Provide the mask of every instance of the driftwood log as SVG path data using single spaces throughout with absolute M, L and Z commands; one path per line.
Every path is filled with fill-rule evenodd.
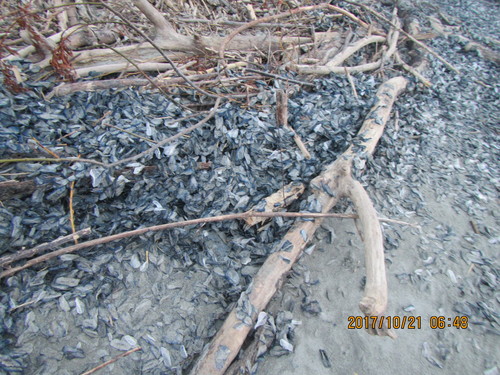
M 385 270 L 382 232 L 371 200 L 361 184 L 352 177 L 353 160 L 373 154 L 375 147 L 383 132 L 395 99 L 406 88 L 407 80 L 402 77 L 396 77 L 382 84 L 376 95 L 376 102 L 364 122 L 362 127 L 358 133 L 356 146 L 352 146 L 312 181 L 310 186 L 324 213 L 330 211 L 341 197 L 350 197 L 359 215 L 361 236 L 365 247 L 365 260 L 367 280 L 364 295 L 359 304 L 361 311 L 367 316 L 380 316 L 384 314 L 387 306 L 387 286 Z M 284 277 L 294 264 L 320 224 L 322 219 L 310 221 L 298 221 L 285 236 L 280 244 L 265 262 L 254 278 L 250 286 L 243 292 L 237 305 L 230 313 L 212 341 L 206 348 L 191 371 L 192 375 L 208 375 L 223 374 L 237 355 L 245 339 L 252 329 L 259 312 L 263 310 L 278 289 Z M 381 336 L 395 336 L 385 327 L 369 332 Z

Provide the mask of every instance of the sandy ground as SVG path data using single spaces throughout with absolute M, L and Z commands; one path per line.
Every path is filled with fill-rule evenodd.
M 484 113 L 453 113 L 442 105 L 422 115 L 429 122 L 421 129 L 429 129 L 429 138 L 420 144 L 422 153 L 417 149 L 417 168 L 405 175 L 402 168 L 390 178 L 379 171 L 367 170 L 366 186 L 381 216 L 404 220 L 420 225 L 421 229 L 383 223 L 386 246 L 386 261 L 389 295 L 388 317 L 418 317 L 422 326 L 413 329 L 405 328 L 396 329 L 397 339 L 370 336 L 364 329 L 348 329 L 349 317 L 362 315 L 357 306 L 363 294 L 364 261 L 363 248 L 353 221 L 332 219 L 324 223 L 316 236 L 317 249 L 310 255 L 305 255 L 295 267 L 286 285 L 270 306 L 270 311 L 292 311 L 294 319 L 302 321 L 293 334 L 294 353 L 280 357 L 266 356 L 257 374 L 482 374 L 491 375 L 500 373 L 500 345 L 498 325 L 498 308 L 500 301 L 497 287 L 498 273 L 498 211 L 498 159 L 481 165 L 476 158 L 481 153 L 496 150 L 497 144 L 485 142 L 478 148 L 461 147 L 478 134 L 495 134 L 496 130 L 481 120 L 489 115 Z M 422 206 L 406 218 L 391 214 L 391 209 L 405 203 L 403 189 L 413 189 L 421 196 Z M 305 297 L 304 285 L 308 285 L 309 300 L 317 300 L 322 310 L 318 315 L 307 314 L 300 306 Z M 453 327 L 453 320 L 469 312 L 467 329 Z M 481 104 L 481 99 L 468 101 L 458 97 L 457 107 Z M 435 316 L 444 317 L 445 327 L 441 329 L 432 327 Z M 395 132 L 394 119 L 387 124 L 386 135 Z M 321 360 L 320 349 L 328 356 L 329 364 Z M 378 188 L 377 183 L 383 187 L 399 184 L 397 189 Z M 472 253 L 484 260 L 477 262 L 472 261 Z M 375 159 L 385 152 L 382 144 L 377 154 Z M 478 210 L 471 210 L 469 204 L 477 204 Z M 483 277 L 490 277 L 491 283 L 484 283 Z M 430 152 L 422 152 L 431 142 Z M 404 146 L 396 152 L 406 153 Z M 486 193 L 468 195 L 473 191 Z M 409 97 L 397 99 L 403 103 Z M 490 176 L 479 183 L 483 176 Z
M 395 316 L 410 316 L 421 317 L 421 329 L 396 329 L 397 339 L 370 336 L 364 329 L 347 329 L 349 317 L 362 315 L 356 306 L 362 295 L 362 279 L 364 271 L 363 249 L 353 222 L 342 220 L 329 220 L 323 227 L 334 229 L 336 236 L 332 244 L 327 238 L 318 241 L 319 249 L 309 256 L 304 256 L 297 267 L 310 271 L 310 280 L 320 282 L 312 288 L 312 298 L 317 299 L 323 310 L 318 316 L 311 316 L 301 311 L 300 307 L 294 310 L 294 318 L 303 321 L 296 329 L 294 354 L 281 357 L 267 357 L 260 367 L 258 374 L 414 374 L 421 373 L 444 374 L 479 374 L 498 365 L 500 350 L 498 336 L 493 334 L 483 334 L 480 328 L 471 323 L 467 329 L 448 328 L 430 329 L 430 316 L 453 318 L 460 315 L 451 307 L 461 299 L 460 288 L 443 272 L 425 276 L 423 281 L 414 276 L 420 271 L 425 273 L 425 267 L 417 252 L 420 234 L 416 229 L 402 228 L 400 246 L 391 255 L 388 264 L 389 307 L 388 314 Z M 463 237 L 472 235 L 468 217 L 453 210 L 449 202 L 437 203 L 429 192 L 428 211 L 437 217 L 422 227 L 422 231 L 432 231 L 434 227 L 444 224 L 451 225 L 456 233 L 449 247 L 452 252 L 458 252 Z M 455 262 L 448 260 L 448 265 L 460 281 L 474 276 L 468 270 L 470 266 L 459 260 Z M 293 286 L 295 275 L 282 293 L 299 301 L 304 295 L 298 288 Z M 478 248 L 491 256 L 499 249 L 491 246 L 485 238 L 478 238 Z M 426 345 L 431 348 L 433 356 L 442 368 L 433 365 L 422 355 Z M 326 351 L 332 367 L 327 369 L 322 363 L 319 349 Z M 413 281 L 397 279 L 400 274 L 414 275 Z M 415 309 L 409 313 L 403 310 L 412 304 Z M 277 298 L 285 299 L 283 295 Z

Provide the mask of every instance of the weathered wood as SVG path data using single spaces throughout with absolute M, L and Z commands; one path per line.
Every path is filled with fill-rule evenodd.
M 356 148 L 352 146 L 323 172 L 310 183 L 314 197 L 320 205 L 324 213 L 330 211 L 342 196 L 350 196 L 358 210 L 365 249 L 365 256 L 367 268 L 367 285 L 360 306 L 365 314 L 384 314 L 387 302 L 387 290 L 382 239 L 378 220 L 373 218 L 374 208 L 362 186 L 351 177 L 352 159 L 372 154 L 382 134 L 396 96 L 406 87 L 407 80 L 402 77 L 396 77 L 381 85 L 376 96 L 376 102 L 363 124 L 358 134 Z M 246 337 L 251 330 L 259 312 L 263 310 L 278 289 L 284 277 L 298 258 L 322 220 L 318 219 L 312 221 L 297 221 L 262 266 L 245 292 L 241 294 L 238 304 L 229 314 L 218 333 L 202 354 L 190 374 L 207 375 L 223 374 L 237 355 Z M 382 335 L 393 335 L 387 329 L 372 333 Z
M 263 199 L 265 203 L 264 208 L 264 212 L 274 212 L 282 210 L 298 199 L 300 195 L 302 195 L 305 189 L 304 185 L 300 183 L 292 183 L 285 186 L 278 191 L 270 195 Z M 265 222 L 268 218 L 260 217 L 252 217 L 245 219 L 246 224 L 251 227 L 256 224 Z M 251 211 L 255 210 L 255 207 L 249 210 Z

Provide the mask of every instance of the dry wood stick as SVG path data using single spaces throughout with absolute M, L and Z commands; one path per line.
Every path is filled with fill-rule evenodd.
M 431 87 L 432 83 L 428 80 L 419 72 L 416 69 L 404 62 L 400 55 L 398 51 L 395 52 L 395 57 L 397 64 L 401 65 L 404 69 L 413 75 L 423 84 L 427 87 Z
M 301 151 L 305 159 L 311 159 L 311 156 L 302 140 L 293 128 L 288 125 L 288 97 L 285 91 L 281 90 L 277 90 L 276 95 L 276 115 L 277 125 L 285 128 L 293 133 L 294 140 L 296 144 Z
M 189 18 L 176 18 L 177 21 L 183 23 L 197 23 L 210 24 L 214 26 L 224 25 L 231 26 L 241 26 L 246 24 L 246 22 L 233 21 L 221 20 L 215 20 L 195 18 L 187 19 Z M 269 27 L 292 28 L 290 27 L 296 28 L 299 26 L 295 24 L 281 23 L 261 23 L 253 27 Z
M 377 35 L 371 35 L 358 40 L 355 42 L 348 45 L 342 52 L 338 54 L 331 60 L 325 65 L 328 67 L 336 67 L 343 63 L 349 57 L 362 48 L 370 44 L 375 43 L 382 43 L 386 41 L 385 37 Z
M 124 63 L 105 64 L 92 66 L 88 66 L 81 68 L 75 69 L 75 70 L 79 77 L 85 77 L 89 75 L 94 72 L 101 74 L 107 74 L 112 73 L 149 71 L 156 72 L 163 72 L 171 69 L 171 65 L 169 63 L 165 63 L 147 62 L 131 64 L 130 62 L 122 62 Z M 110 49 L 110 47 L 106 47 Z
M 48 100 L 55 96 L 63 96 L 78 91 L 91 91 L 104 90 L 112 88 L 117 88 L 135 86 L 145 86 L 151 83 L 149 80 L 140 78 L 128 78 L 124 79 L 111 79 L 99 81 L 68 83 L 63 83 L 55 87 L 47 96 Z M 184 79 L 179 77 L 173 77 L 175 78 L 159 79 L 154 80 L 157 85 L 161 87 L 167 87 L 175 84 L 184 82 Z M 189 76 L 191 80 L 195 81 L 210 78 L 216 77 L 219 73 L 211 73 L 207 74 L 202 74 Z
M 68 13 L 65 9 L 62 10 L 56 14 L 58 21 L 59 28 L 63 30 L 67 29 L 69 24 L 69 20 Z M 59 6 L 62 4 L 62 0 L 53 0 L 54 7 L 55 6 Z
M 69 202 L 69 206 L 70 222 L 73 235 L 73 237 L 75 244 L 78 244 L 78 240 L 77 237 L 79 236 L 75 236 L 76 232 L 75 222 L 74 217 L 73 200 L 74 196 L 74 189 L 76 181 L 72 181 L 70 185 Z
M 15 261 L 23 259 L 32 257 L 40 253 L 48 250 L 52 250 L 59 246 L 63 244 L 71 241 L 77 238 L 81 238 L 87 236 L 91 233 L 91 228 L 85 228 L 85 229 L 78 231 L 73 234 L 61 237 L 55 240 L 48 243 L 41 244 L 33 248 L 29 249 L 21 250 L 13 254 L 5 255 L 0 258 L 0 267 L 5 267 Z
M 158 142 L 148 138 L 135 133 L 129 131 L 120 127 L 110 124 L 106 123 L 102 123 L 103 126 L 107 126 L 111 127 L 120 131 L 131 135 L 141 139 L 145 141 L 150 142 L 154 144 L 157 144 Z
M 359 65 L 346 67 L 342 66 L 335 67 L 321 66 L 313 66 L 300 64 L 298 65 L 291 65 L 298 73 L 303 74 L 322 74 L 324 75 L 332 73 L 336 74 L 355 73 L 365 72 L 374 70 L 380 67 L 382 62 L 381 60 L 377 60 L 379 61 Z
M 51 156 L 55 158 L 59 158 L 59 155 L 58 155 L 54 152 L 49 149 L 41 144 L 36 138 L 32 137 L 31 139 L 44 151 Z
M 192 370 L 190 375 L 222 375 L 237 355 L 259 312 L 263 310 L 279 287 L 280 282 L 298 258 L 322 220 L 315 220 L 306 222 L 297 222 L 288 232 L 272 254 L 266 260 L 248 288 L 240 297 L 251 309 L 251 324 L 245 323 L 237 316 L 243 316 L 237 307 L 231 311 L 218 333 L 200 357 Z M 367 311 L 375 313 L 384 313 L 378 310 L 381 306 L 385 307 L 387 300 L 387 286 L 385 282 L 385 264 L 380 266 L 380 257 L 383 261 L 383 245 L 381 258 L 380 249 L 381 236 L 372 233 L 377 230 L 377 225 L 373 223 L 372 215 L 374 210 L 370 202 L 360 189 L 364 190 L 351 176 L 352 160 L 358 155 L 351 146 L 347 151 L 311 182 L 314 197 L 322 207 L 322 212 L 328 212 L 342 196 L 350 195 L 359 211 L 365 248 L 366 265 L 371 268 L 367 274 L 367 286 L 361 307 Z M 376 103 L 367 117 L 358 135 L 358 139 L 363 146 L 366 153 L 372 154 L 383 131 L 396 96 L 405 88 L 407 81 L 402 77 L 396 77 L 383 84 L 378 90 Z M 385 329 L 375 333 L 381 335 L 392 335 Z M 352 187 L 356 189 L 352 194 L 347 190 Z
M 108 164 L 100 162 L 90 159 L 71 157 L 67 158 L 43 158 L 39 157 L 31 158 L 27 158 L 18 158 L 4 159 L 0 159 L 0 164 L 5 163 L 31 162 L 49 162 L 53 163 L 66 162 L 79 162 L 93 164 L 98 165 L 107 168 Z
M 84 242 L 57 250 L 30 260 L 21 266 L 10 268 L 0 273 L 0 279 L 10 276 L 22 270 L 64 254 L 71 253 L 82 249 L 91 247 L 134 236 L 141 235 L 150 232 L 160 231 L 194 225 L 232 220 L 243 219 L 243 220 L 254 217 L 272 218 L 277 217 L 300 218 L 304 219 L 311 218 L 329 218 L 327 217 L 357 219 L 358 215 L 349 214 L 327 213 L 291 212 L 262 212 L 248 211 L 243 213 L 231 214 L 224 215 L 163 224 L 149 227 L 141 228 Z M 9 264 L 16 260 L 30 257 L 44 250 L 51 249 L 57 246 L 52 243 L 40 245 L 32 249 L 19 252 L 25 254 L 20 259 L 15 256 L 18 254 L 9 255 L 0 259 L 0 266 Z M 380 221 L 390 222 L 407 225 L 412 225 L 407 223 L 399 221 L 381 218 Z M 73 240 L 73 235 L 64 237 L 65 242 Z M 89 228 L 88 233 L 81 231 L 75 233 L 87 234 L 91 232 Z M 54 241 L 54 242 L 62 240 L 62 238 Z M 58 242 L 59 245 L 64 242 Z M 12 260 L 9 259 L 16 257 Z
M 325 65 L 316 66 L 302 65 L 293 65 L 298 73 L 307 74 L 328 74 L 332 73 L 339 74 L 345 73 L 346 74 L 368 71 L 382 67 L 385 61 L 391 57 L 395 53 L 399 34 L 396 30 L 392 35 L 390 39 L 382 36 L 374 35 L 368 36 L 349 45 L 341 52 Z M 370 63 L 349 67 L 339 65 L 361 48 L 371 43 L 385 42 L 383 41 L 388 41 L 389 47 L 386 53 L 380 60 Z
M 177 34 L 175 30 L 171 24 L 165 18 L 160 11 L 155 8 L 149 1 L 145 0 L 133 0 L 134 5 L 152 22 L 155 28 L 157 33 L 160 34 L 176 36 Z
M 357 99 L 355 100 L 359 100 L 359 99 L 354 81 L 352 78 L 352 77 L 346 67 L 344 67 L 345 73 L 349 82 L 350 85 L 353 92 L 353 96 Z
M 122 353 L 107 361 L 95 367 L 94 368 L 83 373 L 80 375 L 90 375 L 103 368 L 115 362 L 121 358 L 125 357 L 137 351 L 142 350 L 142 348 L 140 347 L 136 347 L 126 352 Z
M 245 70 L 251 72 L 257 73 L 260 74 L 281 80 L 285 81 L 286 82 L 294 83 L 306 86 L 315 87 L 315 84 L 309 82 L 301 81 L 286 77 L 275 74 L 254 69 L 250 68 L 246 68 Z

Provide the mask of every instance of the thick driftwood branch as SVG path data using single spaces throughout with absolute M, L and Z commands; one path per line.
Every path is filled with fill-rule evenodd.
M 78 77 L 85 77 L 94 72 L 101 74 L 117 73 L 128 72 L 137 72 L 138 70 L 143 71 L 164 72 L 171 69 L 171 65 L 168 63 L 137 63 L 135 67 L 132 64 L 125 62 L 122 63 L 110 64 L 95 66 L 91 66 L 83 68 L 76 69 L 75 71 Z M 137 70 L 136 66 L 139 68 Z
M 183 72 L 179 70 L 175 63 L 171 60 L 157 44 L 143 32 L 137 27 L 119 13 L 112 8 L 101 0 L 101 5 L 123 21 L 129 27 L 139 34 L 158 51 L 163 58 L 170 64 L 175 72 L 180 76 L 194 89 L 200 93 L 205 95 L 209 97 L 217 98 L 221 97 L 219 95 L 215 95 L 204 90 L 199 87 L 192 82 Z
M 338 67 L 319 66 L 301 65 L 292 65 L 292 68 L 296 70 L 300 74 L 320 74 L 324 75 L 332 73 L 337 74 L 357 73 L 371 71 L 376 69 L 380 67 L 383 61 L 380 60 L 375 62 L 349 67 L 338 66 Z
M 360 235 L 363 240 L 365 248 L 365 257 L 366 279 L 365 294 L 359 305 L 362 312 L 367 316 L 381 316 L 386 310 L 388 296 L 387 291 L 387 284 L 385 272 L 380 272 L 381 269 L 385 269 L 383 241 L 383 237 L 380 225 L 377 218 L 377 213 L 366 191 L 358 181 L 352 180 L 348 187 L 346 192 L 353 203 L 355 207 L 359 217 L 361 231 Z
M 236 356 L 247 335 L 251 330 L 259 312 L 262 311 L 279 288 L 282 278 L 291 268 L 314 233 L 320 224 L 321 220 L 299 222 L 285 235 L 276 252 L 270 255 L 262 266 L 245 292 L 240 296 L 240 301 L 244 301 L 250 306 L 252 313 L 248 315 L 252 322 L 247 324 L 237 317 L 240 313 L 237 307 L 231 311 L 220 330 L 204 352 L 191 372 L 191 375 L 197 374 L 202 375 L 223 374 Z M 323 194 L 321 201 L 324 208 L 330 210 L 336 203 L 339 198 L 333 198 Z
M 237 355 L 246 337 L 251 330 L 257 316 L 265 307 L 279 287 L 284 276 L 291 268 L 322 220 L 313 221 L 298 221 L 285 236 L 282 241 L 265 262 L 246 291 L 242 293 L 237 307 L 231 311 L 220 330 L 201 356 L 190 374 L 208 375 L 223 374 Z M 372 222 L 372 212 L 366 204 L 367 195 L 361 192 L 362 187 L 350 176 L 353 157 L 360 156 L 352 146 L 319 176 L 311 182 L 314 196 L 322 208 L 322 212 L 330 211 L 342 195 L 352 196 L 357 207 L 364 216 L 361 220 L 367 263 L 371 268 L 368 274 L 370 287 L 366 289 L 362 302 L 370 301 L 366 310 L 373 307 L 375 312 L 386 305 L 387 295 L 384 264 L 380 268 L 380 248 L 383 257 L 383 246 L 380 247 L 381 236 L 371 236 L 378 221 Z M 377 100 L 358 134 L 359 145 L 355 149 L 362 150 L 367 154 L 372 154 L 379 139 L 382 134 L 396 96 L 405 88 L 407 81 L 400 76 L 384 83 L 377 92 Z M 248 306 L 245 313 L 240 310 L 242 305 Z M 352 187 L 356 188 L 354 192 L 347 191 Z M 378 334 L 391 335 L 387 331 Z M 369 247 L 376 243 L 375 249 Z M 246 316 L 243 320 L 237 317 Z
M 150 80 L 139 78 L 127 78 L 123 79 L 115 79 L 96 81 L 87 81 L 72 83 L 63 83 L 55 87 L 47 96 L 49 100 L 54 96 L 63 96 L 79 91 L 95 91 L 116 88 L 138 86 L 145 86 L 150 84 Z M 185 82 L 183 78 L 177 77 L 172 78 L 158 79 L 154 80 L 157 85 L 165 88 L 172 85 Z M 207 73 L 209 74 L 191 75 L 189 76 L 191 80 L 196 81 L 217 77 L 218 73 Z
M 158 34 L 163 34 L 164 37 L 169 35 L 175 39 L 176 39 L 178 35 L 172 26 L 154 6 L 150 4 L 148 0 L 133 0 L 134 5 L 150 20 L 155 27 Z
M 246 51 L 261 51 L 266 53 L 270 50 L 275 51 L 287 46 L 294 45 L 303 45 L 311 42 L 313 40 L 308 37 L 276 37 L 261 33 L 257 35 L 244 35 L 236 37 L 227 47 L 227 51 L 236 51 L 242 53 Z M 209 37 L 202 36 L 194 42 L 194 38 L 188 42 L 180 43 L 160 38 L 155 39 L 155 42 L 171 60 L 182 60 L 190 57 L 194 55 L 200 55 L 200 51 L 206 51 L 218 50 L 224 38 L 216 35 Z M 92 49 L 76 53 L 73 62 L 76 66 L 85 66 L 91 64 L 99 64 L 103 65 L 124 62 L 122 58 L 110 49 Z M 141 44 L 129 45 L 115 48 L 115 50 L 124 54 L 130 58 L 137 61 L 152 62 L 163 62 L 167 61 L 159 52 L 148 43 L 139 43 Z

